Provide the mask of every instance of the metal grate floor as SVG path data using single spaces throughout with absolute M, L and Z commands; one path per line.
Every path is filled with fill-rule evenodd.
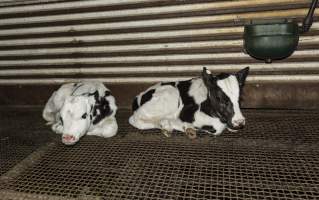
M 8 109 L 4 109 L 0 117 L 2 124 L 0 130 L 1 147 L 0 166 L 2 175 L 0 179 L 0 199 L 190 199 L 319 199 L 319 116 L 317 112 L 313 111 L 245 110 L 248 123 L 247 127 L 239 133 L 231 133 L 227 132 L 220 136 L 214 137 L 203 135 L 195 140 L 191 140 L 181 133 L 176 133 L 170 138 L 166 138 L 158 130 L 148 131 L 139 131 L 128 125 L 127 121 L 129 110 L 120 110 L 117 116 L 119 120 L 120 130 L 117 136 L 109 139 L 105 139 L 92 136 L 86 136 L 77 144 L 71 147 L 61 144 L 59 135 L 53 134 L 41 119 L 40 109 Z

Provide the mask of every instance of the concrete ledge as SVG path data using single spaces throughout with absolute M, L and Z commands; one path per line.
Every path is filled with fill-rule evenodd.
M 264 108 L 297 109 L 319 109 L 319 83 L 315 82 L 281 83 L 250 83 L 246 85 L 243 98 L 243 108 Z M 13 105 L 31 105 L 40 106 L 44 105 L 48 98 L 49 98 L 53 91 L 57 89 L 60 85 L 2 85 L 0 88 L 0 105 L 4 105 L 8 106 Z M 119 106 L 124 108 L 131 107 L 132 99 L 140 92 L 151 86 L 151 84 L 136 83 L 120 84 L 106 85 L 112 92 L 116 99 Z

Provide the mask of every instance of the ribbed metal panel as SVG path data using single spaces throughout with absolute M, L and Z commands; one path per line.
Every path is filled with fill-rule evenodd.
M 301 21 L 306 14 L 311 0 L 240 0 L 234 1 L 196 0 L 118 0 L 64 1 L 53 0 L 31 1 L 4 1 L 0 3 L 0 84 L 4 85 L 19 84 L 54 84 L 83 79 L 90 79 L 101 80 L 109 84 L 126 83 L 148 83 L 157 81 L 182 79 L 196 76 L 204 65 L 214 72 L 225 71 L 234 71 L 247 66 L 251 66 L 251 75 L 248 80 L 253 83 L 266 82 L 319 82 L 319 24 L 317 16 L 310 32 L 300 37 L 300 44 L 297 51 L 289 58 L 269 65 L 251 58 L 243 52 L 243 43 L 242 39 L 243 25 L 247 20 L 266 18 L 288 18 Z M 319 14 L 318 9 L 315 16 Z

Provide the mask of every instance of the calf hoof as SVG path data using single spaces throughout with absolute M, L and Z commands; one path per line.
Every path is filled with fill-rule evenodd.
M 54 132 L 58 134 L 62 134 L 63 130 L 63 126 L 59 123 L 55 123 L 57 124 L 53 124 L 52 127 L 51 127 Z
M 196 130 L 191 128 L 187 128 L 185 132 L 189 139 L 190 138 L 191 139 L 195 139 L 197 137 Z
M 171 132 L 170 132 L 167 130 L 162 129 L 161 132 L 163 134 L 167 137 L 171 137 Z
M 62 138 L 62 143 L 64 143 L 66 145 L 74 145 L 77 141 L 75 137 L 71 135 L 63 135 Z

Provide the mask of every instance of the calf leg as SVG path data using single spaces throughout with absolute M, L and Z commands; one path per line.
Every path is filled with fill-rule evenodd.
M 52 131 L 58 134 L 62 134 L 63 132 L 63 125 L 61 121 L 60 120 L 60 113 L 58 112 L 53 116 L 54 118 L 54 120 L 50 122 L 48 122 L 48 124 L 51 123 L 53 123 L 51 127 Z
M 118 130 L 118 126 L 115 118 L 113 117 L 109 117 L 111 118 L 106 118 L 104 119 L 92 128 L 92 130 L 89 130 L 87 134 L 88 135 L 94 135 L 104 137 L 106 138 L 114 136 L 117 132 Z
M 196 132 L 195 128 L 192 124 L 188 123 L 185 123 L 179 120 L 173 119 L 166 119 L 160 121 L 160 126 L 164 135 L 167 135 L 164 133 L 169 133 L 173 131 L 174 130 L 180 131 L 181 132 L 185 132 L 187 136 L 191 139 L 197 138 L 196 137 Z
M 155 124 L 151 122 L 147 122 L 143 120 L 139 119 L 136 118 L 135 115 L 134 115 L 129 118 L 129 123 L 136 128 L 143 130 L 152 129 L 159 128 L 159 127 L 155 125 Z
M 214 129 L 215 127 L 216 132 L 212 134 L 216 136 L 219 135 L 225 130 L 226 126 L 226 125 L 220 122 L 215 122 L 213 125 Z
M 161 120 L 159 124 L 160 130 L 161 128 L 161 133 L 165 135 L 166 137 L 170 137 L 173 130 L 170 120 L 164 119 L 165 120 Z
M 54 124 L 51 126 L 52 131 L 53 131 L 58 134 L 62 134 L 63 132 L 63 127 L 61 123 L 62 122 L 58 122 Z
M 211 131 L 205 130 L 203 131 L 213 135 L 219 135 L 223 132 L 226 127 L 227 126 L 223 123 L 217 118 L 213 118 L 209 116 L 204 113 L 200 112 L 196 112 L 195 115 L 195 122 L 193 123 L 195 127 L 199 127 L 200 128 L 205 126 L 212 127 L 213 127 L 215 131 L 213 132 Z

